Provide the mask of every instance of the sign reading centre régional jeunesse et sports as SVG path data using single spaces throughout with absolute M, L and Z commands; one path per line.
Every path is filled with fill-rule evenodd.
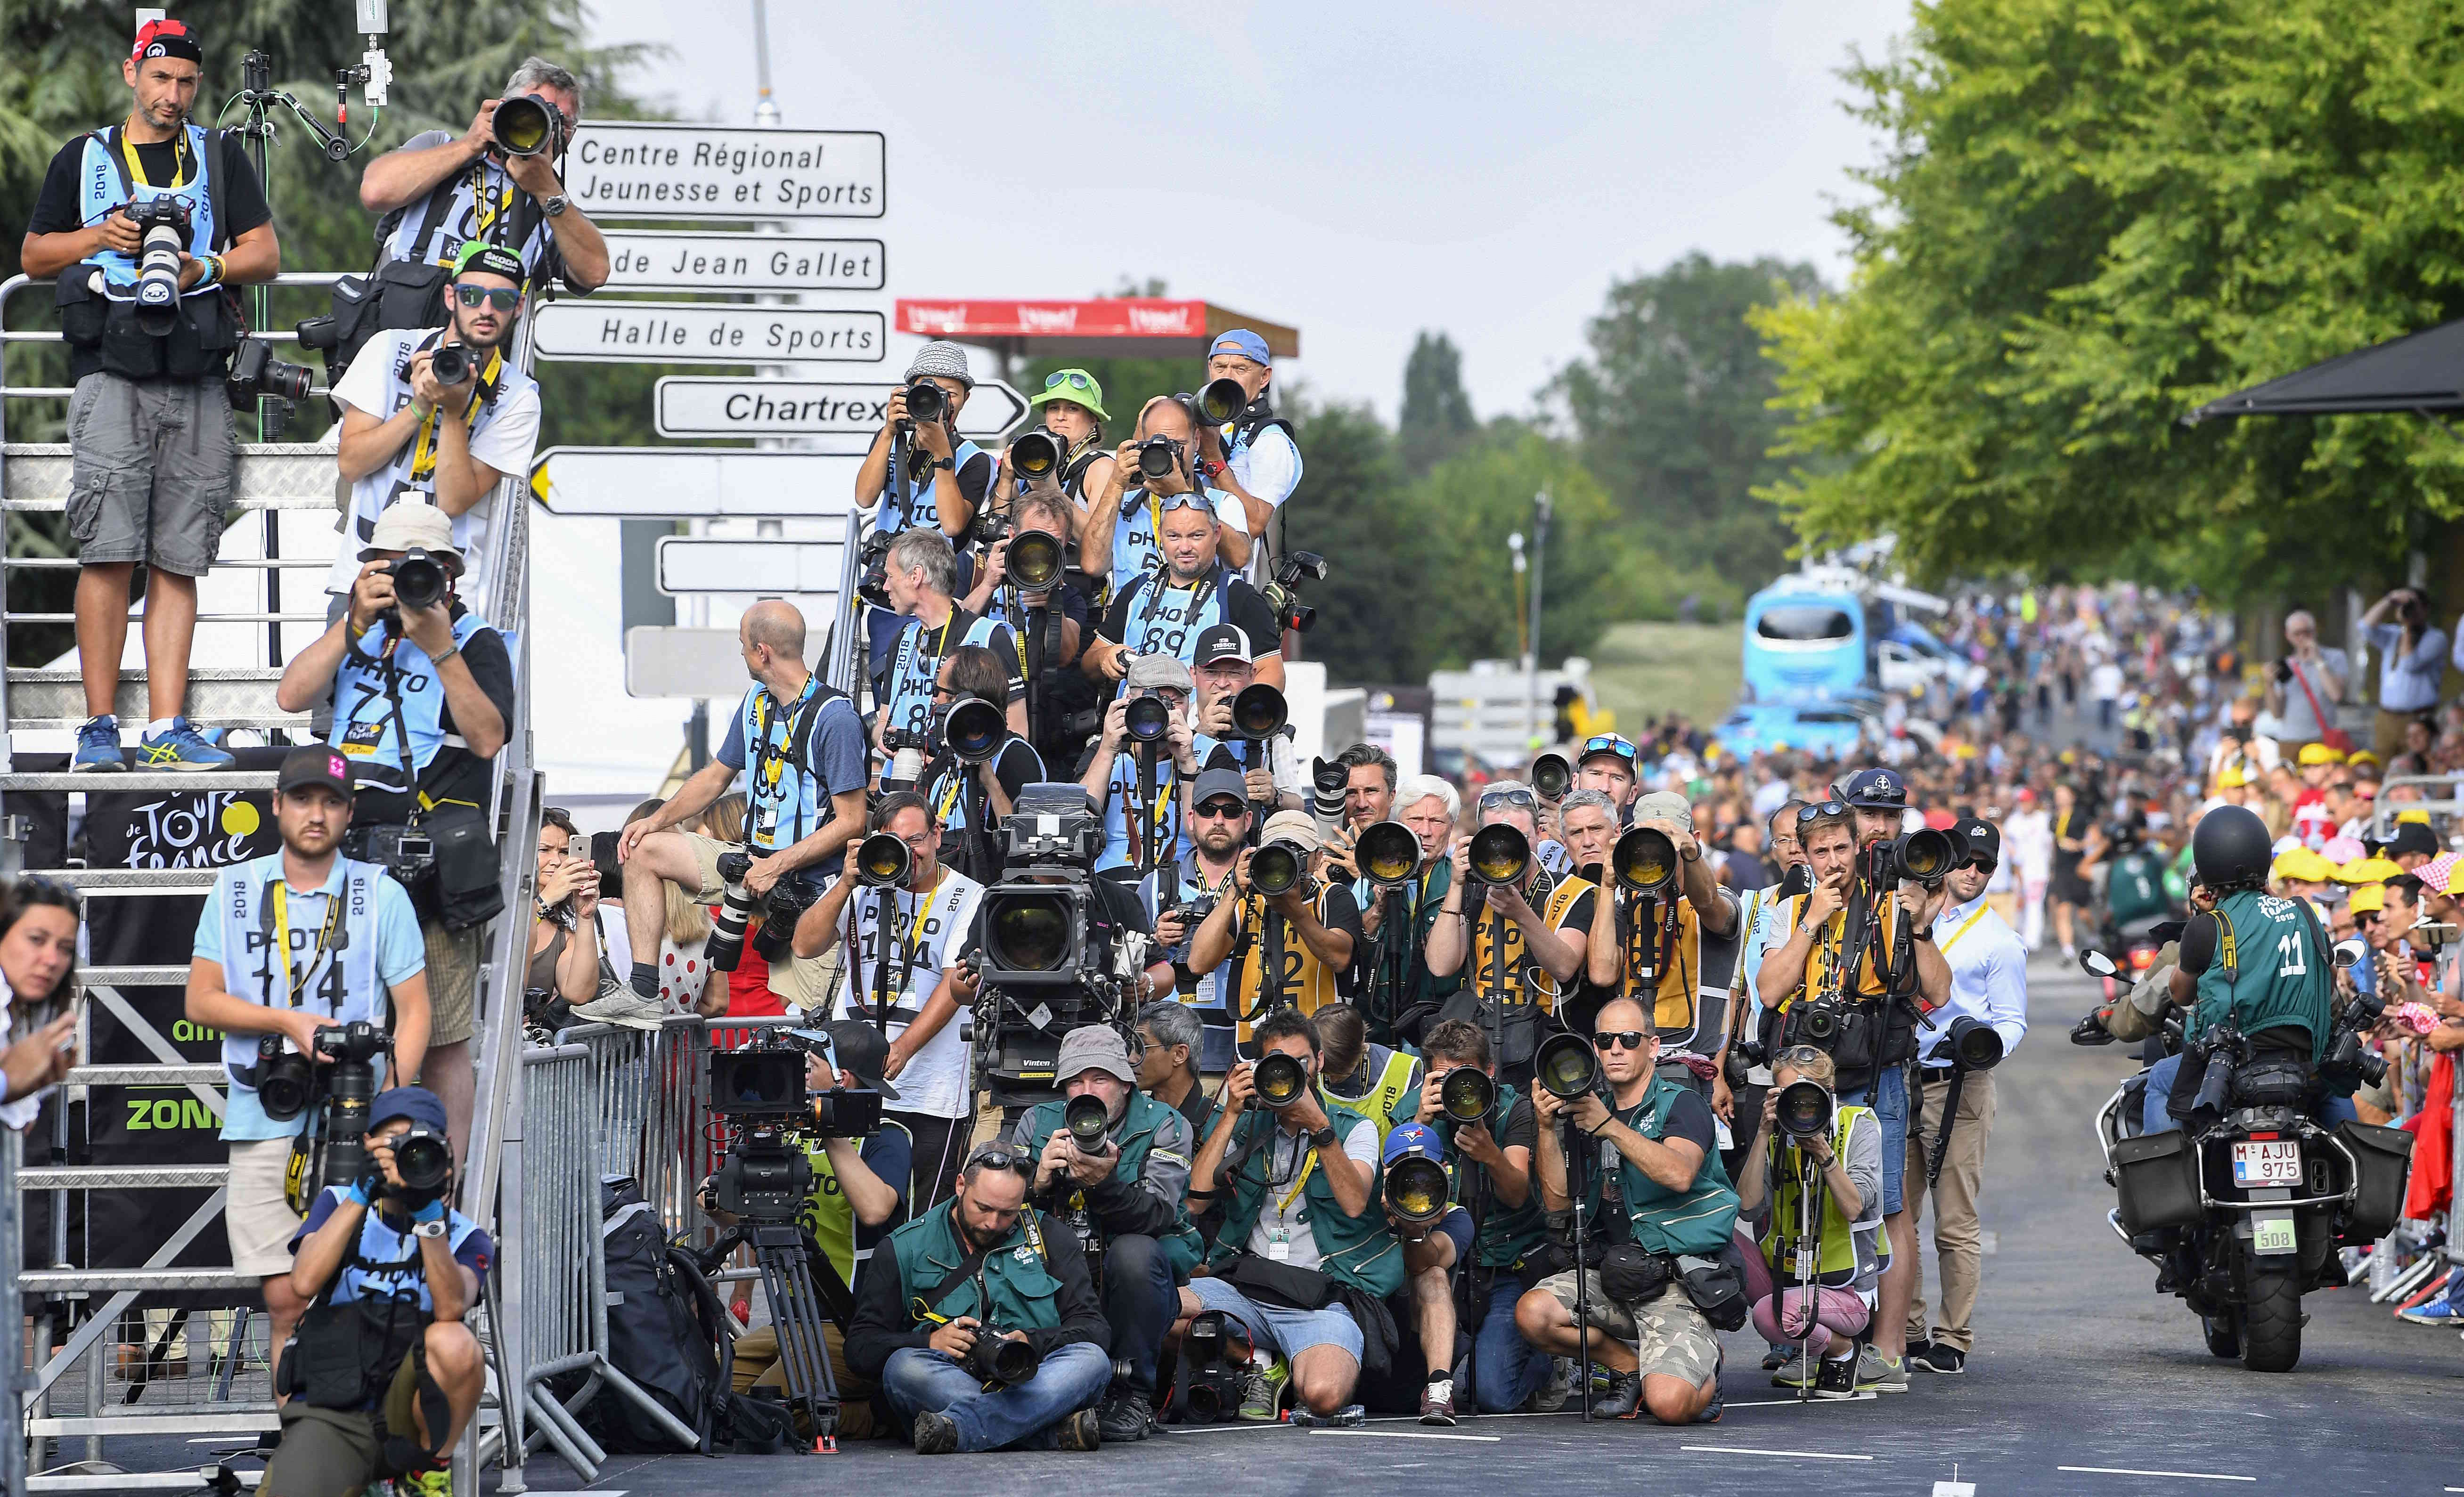
M 576 205 L 593 217 L 672 219 L 880 218 L 886 210 L 885 139 L 879 132 L 795 130 L 687 123 L 587 121 L 576 128 L 564 164 L 564 183 Z

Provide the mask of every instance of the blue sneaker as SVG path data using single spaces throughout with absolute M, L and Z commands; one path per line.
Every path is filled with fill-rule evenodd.
M 125 771 L 116 715 L 105 714 L 89 719 L 79 730 L 77 748 L 70 766 L 70 773 Z
M 2410 1324 L 2452 1328 L 2464 1327 L 2464 1307 L 2460 1307 L 2451 1299 L 2441 1299 L 2398 1311 L 2396 1318 Z
M 142 766 L 147 770 L 185 772 L 226 769 L 235 761 L 232 755 L 208 742 L 183 716 L 173 718 L 171 730 L 159 736 L 148 735 L 141 737 L 140 753 Z

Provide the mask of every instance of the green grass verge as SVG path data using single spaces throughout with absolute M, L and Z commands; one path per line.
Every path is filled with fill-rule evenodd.
M 1614 626 L 1591 653 L 1595 692 L 1601 706 L 1616 713 L 1620 730 L 1630 734 L 1649 718 L 1675 710 L 1702 726 L 1717 722 L 1736 701 L 1742 674 L 1740 625 L 1629 623 Z

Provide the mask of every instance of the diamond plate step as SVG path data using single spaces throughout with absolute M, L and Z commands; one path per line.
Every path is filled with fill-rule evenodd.
M 309 715 L 283 712 L 275 704 L 275 690 L 283 672 L 276 667 L 192 667 L 185 712 L 192 722 L 208 727 L 304 728 Z M 83 684 L 77 669 L 61 667 L 26 667 L 8 670 L 10 726 L 12 731 L 44 729 L 74 730 L 87 720 Z M 149 718 L 144 671 L 123 668 L 115 688 L 115 712 L 126 730 Z M 122 735 L 133 748 L 134 731 Z

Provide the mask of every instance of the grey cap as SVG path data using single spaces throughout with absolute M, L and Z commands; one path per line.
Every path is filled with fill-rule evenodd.
M 1090 1069 L 1104 1071 L 1133 1087 L 1137 1080 L 1123 1038 L 1108 1025 L 1086 1025 L 1070 1030 L 1062 1040 L 1052 1075 L 1056 1085 L 1063 1085 Z
M 919 349 L 902 378 L 909 383 L 923 377 L 953 378 L 971 391 L 975 384 L 965 350 L 958 344 L 945 341 L 933 341 Z
M 1165 688 L 1189 693 L 1194 691 L 1194 679 L 1186 664 L 1175 657 L 1158 653 L 1144 653 L 1133 657 L 1125 678 L 1127 687 L 1133 689 Z
M 1671 822 L 1691 834 L 1695 829 L 1691 805 L 1683 795 L 1672 791 L 1654 791 L 1639 798 L 1632 807 L 1631 824 L 1638 825 L 1654 820 Z
M 1212 799 L 1226 796 L 1247 803 L 1247 789 L 1244 776 L 1238 770 L 1227 768 L 1216 768 L 1203 771 L 1194 780 L 1190 804 L 1193 808 L 1202 805 Z

